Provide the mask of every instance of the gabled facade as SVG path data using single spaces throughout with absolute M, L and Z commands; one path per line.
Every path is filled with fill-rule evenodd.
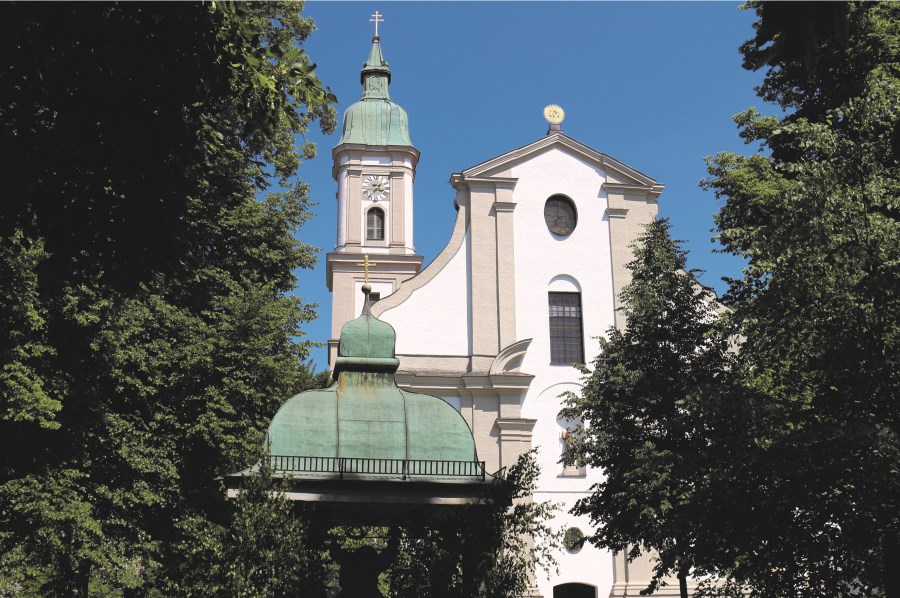
M 535 499 L 555 501 L 562 506 L 555 524 L 589 533 L 590 523 L 566 513 L 602 476 L 600 470 L 565 468 L 558 463 L 570 422 L 558 418 L 563 392 L 580 390 L 580 375 L 571 363 L 591 361 L 597 350 L 596 338 L 613 326 L 625 326 L 616 310 L 618 293 L 629 281 L 630 245 L 657 214 L 662 185 L 639 171 L 585 145 L 554 127 L 534 142 L 451 175 L 457 223 L 444 250 L 420 273 L 412 247 L 412 184 L 415 166 L 412 153 L 403 168 L 404 151 L 390 146 L 340 144 L 335 150 L 335 176 L 339 183 L 339 199 L 350 193 L 340 220 L 358 226 L 348 212 L 356 211 L 360 220 L 370 206 L 353 198 L 359 184 L 382 170 L 410 184 L 403 192 L 404 211 L 391 210 L 391 230 L 409 231 L 408 244 L 353 245 L 338 231 L 338 247 L 329 257 L 329 286 L 333 294 L 333 325 L 336 330 L 363 310 L 357 299 L 363 279 L 360 254 L 367 252 L 378 265 L 369 270 L 380 299 L 371 306 L 372 313 L 393 326 L 397 333 L 398 383 L 404 387 L 441 397 L 460 411 L 473 433 L 478 454 L 491 472 L 512 464 L 523 453 L 537 446 L 542 473 Z M 559 554 L 559 575 L 536 579 L 535 596 L 596 596 L 636 596 L 650 578 L 649 562 L 626 565 L 623 558 L 585 544 L 580 550 Z

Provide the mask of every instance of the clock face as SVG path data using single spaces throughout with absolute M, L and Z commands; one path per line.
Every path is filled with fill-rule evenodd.
M 378 175 L 370 175 L 365 178 L 362 185 L 362 190 L 364 197 L 374 202 L 385 199 L 388 195 L 390 188 L 390 182 L 387 177 Z

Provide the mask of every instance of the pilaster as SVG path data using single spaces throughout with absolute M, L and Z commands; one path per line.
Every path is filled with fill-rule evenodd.
M 499 334 L 497 284 L 497 248 L 495 214 L 493 207 L 496 198 L 493 185 L 470 183 L 469 207 L 471 216 L 470 235 L 471 309 L 471 333 L 472 343 L 473 371 L 485 371 L 486 367 L 476 362 L 480 359 L 488 365 L 499 352 Z
M 497 263 L 498 282 L 497 286 L 498 308 L 498 339 L 499 347 L 504 347 L 516 341 L 515 268 L 514 225 L 513 216 L 516 205 L 512 198 L 513 183 L 504 182 L 497 185 L 497 194 L 498 199 L 493 206 L 496 217 Z
M 450 182 L 457 190 L 456 205 L 468 208 L 469 228 L 468 244 L 469 268 L 471 275 L 469 311 L 471 315 L 470 331 L 471 345 L 470 372 L 486 372 L 501 348 L 516 341 L 514 214 L 516 204 L 513 195 L 517 179 L 497 176 L 478 178 L 453 175 Z
M 659 186 L 653 186 L 613 183 L 608 182 L 603 184 L 608 200 L 606 212 L 609 220 L 611 265 L 613 284 L 616 328 L 624 330 L 626 323 L 619 309 L 621 305 L 620 295 L 622 290 L 631 280 L 631 274 L 626 265 L 633 260 L 633 251 L 631 247 L 644 230 L 644 225 L 652 221 L 658 214 L 658 205 L 657 198 L 663 189 Z
M 500 467 L 509 467 L 516 463 L 518 458 L 532 448 L 532 433 L 537 420 L 521 418 L 497 418 L 496 424 L 500 431 Z

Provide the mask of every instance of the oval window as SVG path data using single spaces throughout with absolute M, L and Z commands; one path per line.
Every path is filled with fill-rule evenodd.
M 546 201 L 544 211 L 545 220 L 549 230 L 553 233 L 560 236 L 567 236 L 573 232 L 577 222 L 577 216 L 574 203 L 567 197 L 562 195 L 553 195 Z
M 586 540 L 586 537 L 580 529 L 576 527 L 570 527 L 565 531 L 563 539 L 563 545 L 568 552 L 574 554 L 580 552 Z

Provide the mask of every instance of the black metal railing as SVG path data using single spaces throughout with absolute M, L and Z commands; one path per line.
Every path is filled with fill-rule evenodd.
M 377 475 L 398 475 L 405 479 L 409 476 L 464 477 L 473 477 L 485 481 L 485 461 L 412 460 L 402 459 L 385 459 L 342 457 L 319 457 L 272 455 L 271 462 L 273 470 L 283 472 L 338 473 L 342 480 L 345 473 Z

